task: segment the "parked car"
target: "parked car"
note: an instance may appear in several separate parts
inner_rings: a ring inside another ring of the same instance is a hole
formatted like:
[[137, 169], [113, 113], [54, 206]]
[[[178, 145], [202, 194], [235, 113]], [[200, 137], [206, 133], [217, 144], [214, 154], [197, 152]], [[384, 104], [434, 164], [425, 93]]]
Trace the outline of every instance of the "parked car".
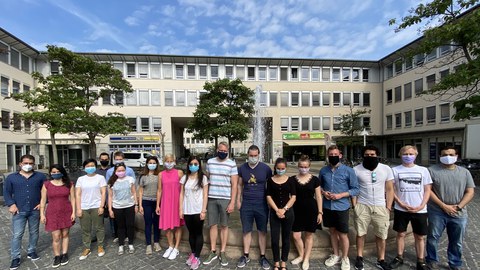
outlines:
[[455, 163], [459, 166], [461, 166], [466, 168], [469, 170], [480, 170], [480, 163], [478, 160], [462, 159], [464, 160], [459, 160]]
[[[138, 151], [140, 152], [124, 152], [124, 157], [125, 155], [124, 161], [125, 165], [132, 168], [142, 168], [145, 166], [146, 160], [149, 156], [152, 156], [152, 154], [148, 152], [142, 152]], [[160, 165], [164, 164], [163, 163], [161, 159], [159, 159]]]

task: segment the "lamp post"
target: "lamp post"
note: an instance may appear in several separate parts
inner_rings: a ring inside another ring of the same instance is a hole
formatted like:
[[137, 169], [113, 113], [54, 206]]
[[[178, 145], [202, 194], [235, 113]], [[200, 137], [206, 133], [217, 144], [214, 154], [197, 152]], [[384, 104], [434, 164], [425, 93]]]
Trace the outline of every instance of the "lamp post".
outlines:
[[368, 134], [369, 136], [369, 133], [364, 127], [360, 134], [361, 135], [363, 136], [363, 146], [366, 146], [366, 138]]

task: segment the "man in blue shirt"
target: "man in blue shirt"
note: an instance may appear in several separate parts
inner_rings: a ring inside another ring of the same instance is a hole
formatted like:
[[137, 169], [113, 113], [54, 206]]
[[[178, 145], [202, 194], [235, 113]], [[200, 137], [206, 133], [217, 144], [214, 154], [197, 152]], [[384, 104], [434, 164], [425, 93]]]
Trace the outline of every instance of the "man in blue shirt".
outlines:
[[[340, 163], [342, 155], [336, 145], [331, 145], [327, 151], [329, 164], [321, 169], [319, 176], [321, 183], [323, 198], [323, 226], [329, 227], [330, 237], [333, 253], [325, 262], [326, 266], [330, 267], [341, 262], [341, 270], [350, 269], [350, 263], [348, 258], [349, 240], [348, 236], [349, 222], [350, 197], [359, 195], [359, 187], [357, 178], [353, 169]], [[342, 257], [340, 257], [339, 247], [341, 247]]]
[[[114, 165], [116, 164], [123, 163], [125, 158], [124, 153], [119, 151], [118, 151], [116, 152], [115, 152], [113, 157]], [[127, 166], [126, 169], [126, 174], [127, 176], [131, 176], [132, 178], [136, 179], [135, 173], [133, 169]], [[105, 177], [106, 177], [106, 181], [108, 182], [114, 171], [114, 167], [111, 167], [111, 168], [107, 170]]]
[[20, 170], [11, 174], [6, 178], [4, 186], [4, 193], [5, 204], [9, 207], [9, 211], [12, 215], [12, 230], [13, 234], [11, 244], [11, 258], [12, 260], [10, 268], [12, 270], [16, 269], [20, 266], [21, 258], [21, 248], [22, 238], [25, 231], [25, 227], [28, 221], [29, 233], [29, 242], [27, 252], [27, 258], [35, 261], [39, 259], [36, 250], [39, 234], [39, 226], [40, 214], [39, 212], [42, 186], [47, 177], [44, 174], [34, 171], [35, 159], [32, 155], [22, 155], [19, 165]]

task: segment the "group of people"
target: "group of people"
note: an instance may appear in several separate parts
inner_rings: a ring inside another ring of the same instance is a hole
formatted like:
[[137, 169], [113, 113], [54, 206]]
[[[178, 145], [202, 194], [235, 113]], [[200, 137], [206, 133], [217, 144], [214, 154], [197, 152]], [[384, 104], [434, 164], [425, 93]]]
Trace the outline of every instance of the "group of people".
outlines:
[[[123, 163], [124, 155], [120, 151], [113, 154], [114, 166], [110, 167], [109, 154], [101, 153], [98, 167], [96, 159], [86, 159], [83, 164], [85, 174], [73, 184], [63, 166], [53, 164], [49, 170], [50, 180], [42, 173], [33, 170], [35, 159], [32, 155], [22, 155], [19, 171], [9, 175], [5, 181], [4, 198], [12, 217], [11, 269], [17, 269], [21, 261], [21, 240], [28, 222], [30, 238], [26, 257], [32, 260], [39, 260], [36, 250], [40, 222], [45, 223], [45, 230], [51, 233], [55, 268], [68, 263], [69, 230], [78, 216], [82, 232], [83, 251], [78, 259], [85, 260], [91, 253], [93, 238], [97, 243], [97, 256], [105, 255], [104, 242], [105, 236], [104, 217], [109, 217], [113, 240], [118, 243], [118, 254], [122, 255], [126, 246], [129, 253], [134, 253], [134, 230], [136, 213], [142, 214], [145, 222], [146, 255], [161, 251], [160, 230], [165, 230], [168, 246], [162, 257], [173, 260], [178, 257], [183, 225], [187, 226], [190, 252], [185, 264], [196, 270], [201, 264], [208, 265], [217, 260], [224, 266], [229, 264], [226, 252], [230, 213], [239, 208], [243, 235], [243, 253], [235, 266], [243, 269], [251, 260], [249, 255], [254, 222], [256, 227], [260, 252], [259, 264], [264, 269], [285, 270], [287, 266], [291, 235], [298, 254], [290, 263], [308, 269], [312, 250], [314, 233], [323, 226], [329, 228], [330, 240], [333, 252], [325, 261], [326, 267], [341, 264], [341, 270], [350, 269], [349, 251], [350, 209], [353, 208], [357, 252], [354, 266], [356, 270], [364, 268], [363, 254], [366, 235], [372, 224], [377, 250], [377, 268], [382, 269], [393, 269], [402, 265], [407, 227], [410, 222], [414, 236], [418, 269], [438, 269], [438, 242], [446, 228], [448, 237], [448, 263], [451, 269], [459, 269], [462, 265], [462, 244], [467, 222], [466, 206], [473, 198], [475, 186], [470, 171], [455, 165], [458, 154], [454, 147], [446, 147], [440, 151], [440, 164], [427, 168], [415, 164], [418, 149], [409, 145], [402, 147], [399, 154], [403, 163], [393, 168], [379, 162], [380, 151], [374, 145], [362, 148], [363, 162], [352, 169], [341, 163], [342, 155], [339, 148], [334, 145], [327, 148], [328, 164], [320, 170], [318, 177], [310, 172], [311, 160], [303, 155], [298, 161], [298, 171], [295, 175], [287, 176], [287, 161], [281, 157], [277, 159], [272, 169], [260, 160], [260, 149], [254, 145], [249, 147], [246, 162], [238, 167], [234, 161], [228, 158], [229, 148], [227, 143], [221, 142], [217, 147], [216, 156], [208, 160], [204, 170], [201, 160], [193, 155], [188, 160], [185, 172], [175, 168], [175, 158], [171, 155], [164, 156], [163, 171], [156, 156], [149, 157], [137, 180], [134, 171]], [[394, 212], [393, 230], [397, 232], [397, 256], [388, 264], [385, 259], [386, 240], [389, 232], [391, 211]], [[205, 219], [209, 228], [210, 248], [205, 260], [199, 259], [204, 243], [203, 230]], [[273, 264], [266, 259], [267, 227], [269, 223]], [[217, 240], [220, 233], [220, 246], [217, 250]]]

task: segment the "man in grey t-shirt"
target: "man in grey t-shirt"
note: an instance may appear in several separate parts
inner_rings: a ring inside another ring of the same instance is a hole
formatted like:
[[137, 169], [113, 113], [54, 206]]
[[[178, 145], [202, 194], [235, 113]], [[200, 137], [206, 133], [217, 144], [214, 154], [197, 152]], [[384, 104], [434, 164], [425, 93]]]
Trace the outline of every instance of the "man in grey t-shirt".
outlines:
[[455, 165], [458, 156], [456, 149], [452, 146], [447, 146], [441, 150], [440, 157], [441, 164], [432, 166], [429, 169], [433, 182], [432, 192], [428, 206], [429, 232], [427, 238], [427, 255], [426, 260], [431, 269], [439, 269], [438, 266], [439, 259], [438, 254], [438, 244], [444, 230], [447, 229], [449, 245], [447, 250], [449, 269], [460, 269], [462, 265], [462, 245], [467, 223], [467, 214], [466, 205], [473, 199], [475, 187], [472, 176], [468, 170], [462, 167]]

